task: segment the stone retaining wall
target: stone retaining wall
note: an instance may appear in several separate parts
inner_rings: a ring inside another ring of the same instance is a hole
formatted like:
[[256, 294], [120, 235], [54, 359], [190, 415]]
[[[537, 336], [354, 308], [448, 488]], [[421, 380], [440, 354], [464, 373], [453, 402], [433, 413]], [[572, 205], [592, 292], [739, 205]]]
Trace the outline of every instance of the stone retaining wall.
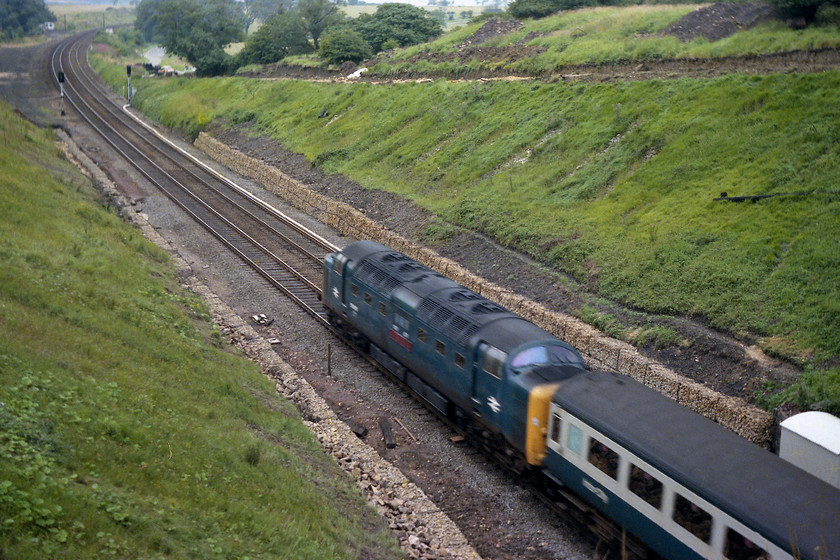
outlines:
[[220, 163], [240, 174], [256, 181], [294, 206], [347, 236], [377, 241], [405, 254], [533, 322], [576, 348], [598, 367], [625, 374], [653, 388], [689, 408], [723, 425], [745, 438], [768, 448], [772, 439], [773, 423], [772, 415], [747, 403], [741, 399], [724, 395], [682, 376], [658, 363], [643, 356], [631, 345], [608, 337], [596, 329], [574, 317], [554, 311], [476, 276], [455, 262], [410, 241], [371, 220], [354, 208], [316, 193], [279, 170], [229, 147], [206, 133], [201, 133], [194, 145]]

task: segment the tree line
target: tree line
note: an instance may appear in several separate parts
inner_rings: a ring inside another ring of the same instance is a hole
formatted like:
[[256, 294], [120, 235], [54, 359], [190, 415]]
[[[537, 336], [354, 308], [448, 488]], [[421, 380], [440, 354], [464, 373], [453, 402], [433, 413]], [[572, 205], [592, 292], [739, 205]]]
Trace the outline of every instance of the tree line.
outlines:
[[[317, 52], [329, 62], [339, 64], [348, 60], [359, 62], [382, 50], [424, 42], [442, 34], [441, 21], [425, 10], [408, 4], [381, 4], [374, 14], [364, 14], [356, 18], [346, 18], [339, 8], [339, 4], [331, 0], [210, 0], [141, 0], [137, 7], [136, 28], [146, 41], [160, 43], [168, 52], [183, 58], [196, 67], [197, 74], [206, 76], [230, 73], [242, 65], [272, 63], [290, 55]], [[228, 44], [244, 40], [244, 49], [236, 56], [228, 55], [224, 49]], [[258, 30], [247, 36], [247, 30], [257, 20], [263, 22]]]
[[1, 0], [0, 5], [0, 40], [19, 38], [36, 32], [42, 23], [55, 21], [56, 17], [47, 7], [44, 0]]

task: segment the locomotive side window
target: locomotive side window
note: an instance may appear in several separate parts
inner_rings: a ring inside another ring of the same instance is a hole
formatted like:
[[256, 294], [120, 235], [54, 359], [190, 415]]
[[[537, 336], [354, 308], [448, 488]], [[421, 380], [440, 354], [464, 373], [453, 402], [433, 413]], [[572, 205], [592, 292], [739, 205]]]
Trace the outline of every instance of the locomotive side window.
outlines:
[[445, 343], [439, 340], [435, 340], [435, 348], [437, 352], [441, 355], [445, 355], [445, 352], [446, 348]]
[[555, 412], [553, 415], [551, 430], [550, 435], [550, 439], [554, 442], [558, 444], [560, 443], [561, 423], [561, 418], [559, 414]]
[[462, 369], [465, 367], [465, 360], [464, 356], [457, 352], [456, 351], [454, 359], [454, 362], [456, 366]]
[[363, 298], [365, 303], [368, 305], [372, 305], [372, 297], [369, 293], [365, 293]]
[[731, 528], [727, 528], [725, 548], [725, 557], [730, 560], [769, 560], [768, 553], [759, 546], [749, 540], [738, 532]]
[[631, 465], [629, 487], [631, 491], [658, 510], [661, 506], [663, 490], [663, 484], [657, 479], [636, 465]]
[[482, 343], [480, 350], [483, 354], [482, 363], [482, 370], [486, 373], [498, 379], [501, 379], [503, 365], [507, 354], [496, 348]]
[[359, 290], [357, 285], [355, 284], [351, 284], [351, 291], [352, 295], [358, 297], [358, 294]]
[[588, 461], [610, 477], [616, 480], [618, 470], [619, 458], [618, 454], [607, 446], [596, 439], [592, 438], [590, 441]]
[[698, 538], [702, 541], [708, 543], [711, 536], [711, 532], [712, 518], [710, 514], [681, 495], [677, 494], [673, 514], [673, 520]]
[[428, 335], [427, 331], [421, 328], [418, 328], [417, 335], [418, 340], [423, 343], [426, 343], [428, 340]]
[[378, 305], [378, 309], [380, 314], [384, 316], [387, 312], [387, 309], [385, 303], [381, 302]]

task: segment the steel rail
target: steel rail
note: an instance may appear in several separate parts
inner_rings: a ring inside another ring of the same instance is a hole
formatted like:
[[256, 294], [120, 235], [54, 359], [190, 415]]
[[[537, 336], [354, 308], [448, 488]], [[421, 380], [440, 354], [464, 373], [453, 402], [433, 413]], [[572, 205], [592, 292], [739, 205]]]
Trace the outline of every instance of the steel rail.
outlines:
[[[135, 146], [94, 110], [81, 93], [72, 85], [67, 88], [76, 96], [67, 96], [69, 104], [78, 112], [81, 117], [144, 176], [193, 218], [267, 280], [324, 325], [328, 324], [325, 313], [320, 305], [320, 287], [310, 281], [259, 242], [216, 211], [205, 204], [182, 183]], [[53, 71], [53, 80], [57, 83], [57, 72], [66, 70], [75, 74], [75, 69], [70, 70], [73, 62], [73, 48], [90, 38], [90, 33], [60, 43], [51, 55], [51, 67]], [[188, 196], [196, 205], [188, 204], [174, 193], [173, 187]], [[157, 172], [158, 178], [148, 171], [148, 165]], [[68, 59], [66, 69], [63, 59], [65, 55]], [[263, 260], [277, 265], [266, 265]], [[95, 95], [89, 89], [87, 95]], [[142, 161], [147, 165], [140, 165], [138, 160]]]

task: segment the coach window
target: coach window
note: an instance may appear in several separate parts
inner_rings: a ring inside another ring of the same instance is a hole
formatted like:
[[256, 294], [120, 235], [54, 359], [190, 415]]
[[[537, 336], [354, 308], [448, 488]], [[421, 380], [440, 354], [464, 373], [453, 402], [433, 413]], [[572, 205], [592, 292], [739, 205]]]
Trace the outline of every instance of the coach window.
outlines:
[[423, 343], [426, 343], [428, 339], [428, 335], [427, 331], [421, 328], [418, 328], [417, 335], [418, 340]]
[[369, 293], [365, 293], [363, 298], [365, 303], [369, 305], [372, 305], [372, 297]]
[[575, 426], [574, 424], [570, 424], [568, 429], [567, 442], [567, 448], [580, 456], [582, 449], [582, 444], [583, 434], [579, 427]]
[[358, 294], [359, 290], [357, 285], [355, 284], [351, 284], [351, 292], [353, 296], [358, 297]]
[[457, 352], [456, 351], [454, 358], [454, 362], [457, 367], [463, 369], [465, 366], [465, 360], [464, 356]]
[[441, 355], [445, 355], [446, 346], [444, 345], [446, 344], [439, 340], [435, 340], [435, 348], [437, 352]]
[[551, 430], [550, 435], [550, 439], [554, 442], [558, 444], [560, 443], [561, 423], [561, 417], [556, 411], [553, 415]]
[[631, 491], [653, 507], [657, 509], [661, 508], [663, 486], [660, 481], [636, 465], [631, 465], [629, 487]]
[[725, 557], [730, 560], [768, 560], [769, 557], [767, 552], [732, 528], [727, 528], [725, 548]]
[[681, 495], [677, 494], [673, 514], [673, 520], [698, 538], [702, 541], [708, 543], [711, 535], [712, 518], [710, 514]]
[[610, 477], [616, 479], [617, 475], [619, 458], [617, 453], [604, 444], [593, 438], [590, 441], [588, 461]]
[[387, 309], [385, 303], [381, 302], [378, 305], [378, 309], [380, 314], [384, 316], [387, 312]]

